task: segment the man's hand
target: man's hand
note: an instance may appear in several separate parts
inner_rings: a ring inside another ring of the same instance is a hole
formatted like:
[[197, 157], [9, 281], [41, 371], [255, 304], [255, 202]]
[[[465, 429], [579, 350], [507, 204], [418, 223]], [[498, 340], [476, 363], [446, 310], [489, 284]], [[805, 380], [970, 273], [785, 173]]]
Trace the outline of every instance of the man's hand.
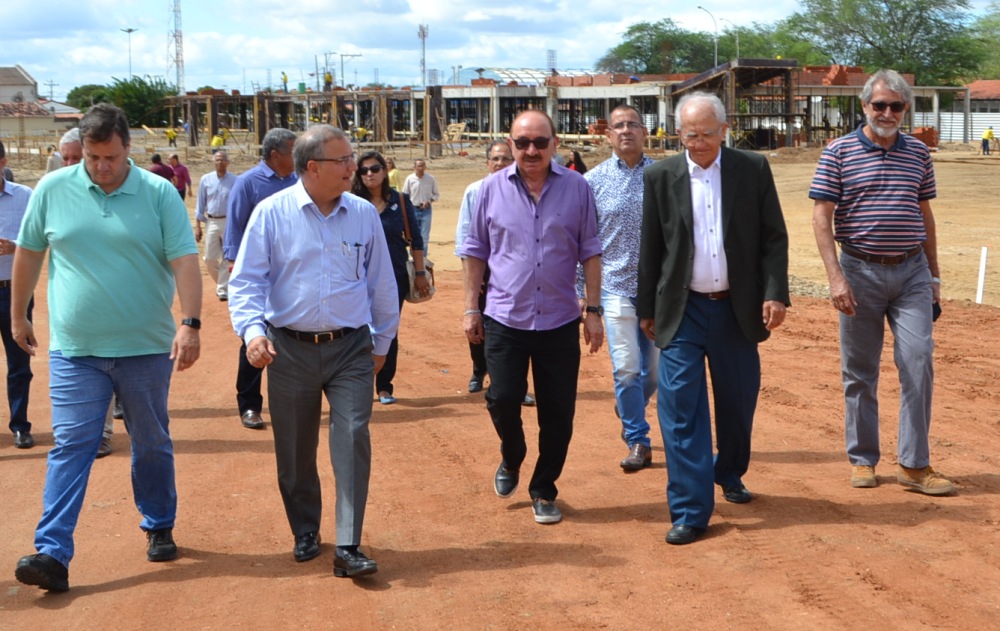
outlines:
[[386, 355], [380, 355], [373, 353], [372, 356], [374, 364], [374, 373], [376, 374], [380, 372], [385, 363]]
[[177, 370], [182, 371], [190, 367], [196, 362], [200, 355], [200, 336], [198, 330], [188, 326], [182, 325], [178, 329], [172, 344], [170, 359], [176, 361]]
[[253, 338], [247, 346], [246, 356], [250, 364], [257, 368], [263, 368], [271, 363], [277, 354], [272, 342], [265, 336], [261, 335]]
[[201, 224], [200, 222], [196, 222], [194, 232], [197, 243], [198, 241], [199, 243], [203, 235]]
[[785, 304], [779, 301], [770, 300], [763, 303], [762, 316], [765, 327], [768, 331], [773, 330], [782, 324], [786, 315], [786, 308]]
[[22, 317], [12, 319], [11, 324], [11, 333], [13, 338], [21, 349], [31, 356], [35, 356], [38, 344], [33, 332], [33, 325], [27, 318]]
[[469, 342], [473, 344], [480, 344], [484, 342], [484, 331], [482, 315], [478, 312], [473, 314], [466, 314], [463, 321], [464, 331]]
[[584, 319], [584, 341], [590, 345], [589, 352], [592, 354], [598, 351], [603, 343], [604, 335], [603, 320], [595, 313], [587, 313]]
[[649, 340], [654, 341], [656, 337], [655, 330], [655, 319], [649, 318], [640, 318], [640, 328]]
[[834, 307], [839, 311], [849, 316], [855, 315], [855, 308], [857, 304], [852, 291], [846, 279], [842, 274], [831, 280], [830, 289], [831, 299]]

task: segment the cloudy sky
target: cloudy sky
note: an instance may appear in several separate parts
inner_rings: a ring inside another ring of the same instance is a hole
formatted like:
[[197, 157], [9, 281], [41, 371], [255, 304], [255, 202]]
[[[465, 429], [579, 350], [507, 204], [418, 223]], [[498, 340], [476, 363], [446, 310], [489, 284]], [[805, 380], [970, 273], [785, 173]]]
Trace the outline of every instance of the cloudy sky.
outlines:
[[[302, 81], [314, 87], [317, 59], [321, 68], [328, 58], [339, 80], [342, 60], [348, 84], [378, 81], [392, 85], [421, 85], [419, 25], [428, 25], [427, 66], [450, 80], [459, 65], [467, 69], [479, 67], [544, 68], [548, 49], [556, 50], [559, 69], [590, 69], [632, 23], [671, 18], [685, 29], [713, 33], [712, 17], [694, 1], [634, 0], [623, 2], [588, 0], [535, 0], [506, 3], [477, 0], [295, 0], [288, 2], [249, 0], [181, 0], [186, 90], [205, 86], [250, 92], [253, 85], [278, 85], [284, 70], [292, 87]], [[164, 77], [173, 84], [176, 75], [168, 72], [168, 36], [172, 23], [172, 1], [160, 0], [5, 0], [0, 11], [3, 33], [0, 48], [0, 66], [21, 65], [38, 81], [40, 94], [61, 100], [75, 86], [91, 83], [104, 84], [129, 75], [129, 36], [120, 29], [138, 28], [131, 36], [131, 73]], [[797, 0], [768, 0], [761, 4], [746, 0], [704, 0], [702, 5], [715, 16], [721, 39], [732, 24], [773, 23], [799, 9]], [[972, 3], [981, 10], [986, 0]]]

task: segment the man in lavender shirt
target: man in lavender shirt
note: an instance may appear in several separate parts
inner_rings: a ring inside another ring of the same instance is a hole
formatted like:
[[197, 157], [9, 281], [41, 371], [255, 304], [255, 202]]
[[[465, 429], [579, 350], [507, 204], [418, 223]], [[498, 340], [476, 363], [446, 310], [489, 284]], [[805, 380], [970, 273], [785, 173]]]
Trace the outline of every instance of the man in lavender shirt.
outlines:
[[[532, 369], [539, 424], [539, 454], [529, 486], [536, 523], [558, 523], [563, 516], [555, 504], [557, 493], [556, 482], [562, 471], [572, 433], [580, 358], [579, 332], [581, 313], [575, 290], [576, 265], [583, 265], [587, 303], [583, 319], [584, 338], [593, 354], [600, 348], [604, 337], [600, 303], [601, 277], [601, 244], [597, 233], [595, 200], [585, 180], [578, 174], [552, 162], [558, 143], [552, 118], [539, 110], [521, 112], [512, 125], [509, 142], [516, 162], [486, 180], [480, 190], [467, 237], [458, 254], [466, 258], [464, 331], [471, 343], [485, 342], [487, 365], [491, 381], [486, 397], [488, 410], [501, 442], [501, 461], [493, 479], [496, 495], [509, 498], [518, 487], [520, 467], [527, 451], [521, 415], [529, 363]], [[486, 264], [491, 269], [485, 314], [479, 311], [478, 298]]]

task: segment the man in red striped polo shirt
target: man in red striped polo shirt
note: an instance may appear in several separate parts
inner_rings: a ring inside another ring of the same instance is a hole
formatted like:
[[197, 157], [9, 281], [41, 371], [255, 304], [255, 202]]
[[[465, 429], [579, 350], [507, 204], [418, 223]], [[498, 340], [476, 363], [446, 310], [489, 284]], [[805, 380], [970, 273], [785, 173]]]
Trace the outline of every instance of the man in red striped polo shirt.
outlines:
[[[880, 70], [869, 79], [860, 95], [866, 120], [857, 130], [830, 143], [822, 155], [808, 195], [814, 202], [813, 226], [819, 249], [828, 275], [833, 306], [840, 312], [840, 339], [845, 408], [847, 454], [852, 466], [851, 486], [862, 488], [878, 486], [875, 467], [880, 459], [877, 388], [886, 319], [894, 337], [894, 355], [901, 387], [897, 481], [909, 489], [931, 495], [952, 494], [953, 484], [930, 468], [929, 433], [933, 377], [932, 312], [941, 295], [934, 218], [929, 201], [937, 195], [933, 167], [928, 147], [911, 136], [900, 133], [900, 127], [913, 102], [912, 88], [893, 70]], [[834, 242], [842, 246], [839, 259]]]

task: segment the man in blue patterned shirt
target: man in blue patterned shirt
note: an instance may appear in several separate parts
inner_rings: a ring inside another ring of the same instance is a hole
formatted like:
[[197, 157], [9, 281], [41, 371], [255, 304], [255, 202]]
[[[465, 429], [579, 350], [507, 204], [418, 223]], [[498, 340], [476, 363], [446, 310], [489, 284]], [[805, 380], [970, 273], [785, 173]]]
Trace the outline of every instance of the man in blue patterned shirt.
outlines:
[[652, 341], [642, 333], [636, 311], [640, 230], [643, 208], [643, 170], [654, 161], [642, 153], [647, 133], [638, 110], [628, 105], [619, 105], [611, 113], [607, 135], [614, 152], [612, 157], [596, 166], [584, 175], [596, 198], [599, 237], [603, 246], [601, 299], [615, 386], [616, 412], [622, 423], [622, 437], [630, 449], [620, 466], [626, 472], [636, 471], [651, 465], [650, 428], [645, 416], [645, 408], [657, 385], [658, 354]]

